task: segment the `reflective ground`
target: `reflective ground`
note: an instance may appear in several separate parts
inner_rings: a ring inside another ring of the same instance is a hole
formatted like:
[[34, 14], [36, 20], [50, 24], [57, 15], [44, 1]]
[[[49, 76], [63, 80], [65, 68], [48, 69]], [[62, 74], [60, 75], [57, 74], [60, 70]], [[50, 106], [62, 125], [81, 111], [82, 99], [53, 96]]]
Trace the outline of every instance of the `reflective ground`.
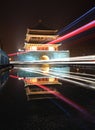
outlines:
[[0, 129], [3, 130], [12, 130], [31, 130], [46, 130], [44, 129], [51, 130], [84, 130], [95, 130], [95, 85], [94, 76], [95, 72], [94, 68], [74, 66], [70, 68], [70, 72], [69, 72], [64, 75], [62, 73], [58, 72], [57, 73], [53, 72], [50, 74], [52, 78], [49, 79], [49, 76], [43, 75], [46, 77], [41, 77], [36, 80], [35, 81], [35, 77], [30, 78], [31, 77], [30, 73], [28, 73], [26, 78], [24, 74], [22, 76], [17, 73], [19, 69], [14, 70], [14, 68], [10, 73], [10, 75], [8, 79], [1, 89], [0, 92]]

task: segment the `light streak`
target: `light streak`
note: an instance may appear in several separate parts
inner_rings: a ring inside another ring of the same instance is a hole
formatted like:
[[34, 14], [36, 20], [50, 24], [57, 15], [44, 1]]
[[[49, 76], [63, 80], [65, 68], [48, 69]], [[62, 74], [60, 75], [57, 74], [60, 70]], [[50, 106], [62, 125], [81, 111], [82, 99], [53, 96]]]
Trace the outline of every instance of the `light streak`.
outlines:
[[[91, 78], [88, 78], [79, 76], [71, 75], [70, 77], [71, 79], [75, 79], [81, 81], [85, 81], [83, 82], [94, 84], [95, 86], [95, 79]], [[93, 83], [93, 81], [94, 81], [94, 82]], [[95, 88], [95, 87], [94, 86], [94, 88]]]
[[[75, 85], [85, 86], [85, 84], [84, 83], [81, 83], [77, 81], [74, 81], [70, 79], [66, 79], [64, 78], [65, 76], [62, 77], [57, 76], [56, 74], [53, 73], [51, 74], [50, 72], [50, 75], [48, 74], [49, 76], [51, 76], [51, 77], [55, 77], [61, 80], [66, 81], [75, 84]], [[16, 79], [19, 79], [19, 77], [18, 76], [10, 75], [11, 78], [16, 78]], [[23, 79], [22, 77], [20, 77], [22, 80], [25, 80], [25, 79]], [[39, 72], [36, 72], [34, 71], [35, 73], [39, 73]], [[31, 72], [31, 71], [30, 71]], [[32, 72], [33, 72], [33, 71]], [[43, 74], [44, 75], [44, 74]]]
[[[57, 73], [52, 72], [54, 73], [50, 72], [48, 73], [51, 75], [53, 75], [58, 77], [59, 79], [67, 81], [71, 83], [73, 83], [84, 87], [89, 88], [95, 89], [95, 79], [91, 78], [84, 77], [82, 76], [83, 77], [79, 76], [71, 75], [67, 74], [69, 75], [64, 74], [62, 75], [63, 74], [59, 72], [59, 75], [57, 71], [54, 71]], [[80, 83], [82, 82], [87, 82], [85, 83]], [[60, 77], [60, 75], [61, 75], [61, 76]], [[73, 82], [73, 80], [74, 80], [74, 81]], [[75, 81], [76, 80], [78, 81]], [[78, 82], [79, 81], [81, 82]], [[89, 83], [89, 84], [88, 85], [88, 83]]]
[[77, 110], [84, 114], [84, 115], [89, 117], [90, 116], [88, 112], [81, 106], [80, 106], [68, 98], [62, 95], [61, 93], [53, 91], [47, 87], [43, 85], [39, 84], [35, 83], [37, 84], [33, 84], [36, 85], [41, 88], [49, 92], [57, 97], [71, 106]]
[[12, 56], [23, 54], [31, 52], [32, 51], [22, 51], [24, 52], [20, 52], [12, 53], [8, 54], [9, 57]]
[[9, 76], [12, 78], [19, 79], [19, 76], [11, 75]]
[[94, 7], [88, 11], [84, 14], [71, 23], [65, 27], [60, 31], [58, 32], [59, 36], [60, 34], [65, 32], [77, 24], [81, 21], [86, 17], [93, 13], [94, 12], [95, 14], [95, 7]]
[[75, 61], [73, 60], [78, 61], [91, 61], [95, 60], [95, 55], [89, 55], [87, 56], [80, 56], [74, 57], [70, 57], [70, 61]]
[[[80, 85], [81, 87], [86, 87], [87, 88], [95, 89], [95, 82], [87, 80], [77, 76], [73, 76], [71, 75], [71, 76], [70, 75], [62, 75], [62, 73], [61, 74], [58, 74], [57, 70], [55, 73], [54, 72], [49, 72], [49, 74], [56, 76], [57, 78], [61, 79], [62, 81], [66, 81], [75, 84], [75, 85]], [[87, 83], [82, 83], [82, 81]], [[91, 83], [90, 85], [88, 83]], [[77, 80], [77, 81], [74, 81]], [[79, 82], [79, 81], [81, 81]], [[61, 75], [62, 75], [62, 76]], [[85, 78], [85, 77], [84, 77]]]
[[[67, 74], [63, 74], [63, 76], [61, 72], [59, 75], [57, 71], [53, 72], [49, 72], [46, 74], [45, 75], [42, 71], [38, 70], [37, 72], [37, 70], [25, 69], [26, 68], [22, 69], [22, 70], [30, 72], [37, 73], [41, 74], [45, 76], [55, 77], [63, 81], [69, 82], [74, 84], [77, 85], [84, 87], [89, 88], [95, 89], [95, 80], [91, 78], [82, 77], [80, 76], [76, 76]], [[87, 83], [82, 83], [82, 82], [86, 82]], [[91, 85], [88, 84], [89, 82], [90, 84]], [[75, 81], [76, 80], [78, 81]]]
[[[74, 108], [82, 113], [86, 116], [90, 117], [92, 115], [88, 115], [90, 114], [81, 106], [77, 104], [68, 98], [64, 96], [60, 93], [56, 91], [53, 91], [49, 88], [43, 85], [36, 83], [32, 83], [35, 85], [45, 90], [46, 91], [47, 91], [55, 96], [68, 104]], [[11, 78], [16, 78], [16, 76], [10, 75]], [[24, 78], [23, 80], [25, 80]]]
[[[65, 73], [64, 74], [74, 75], [78, 75], [79, 76], [80, 75], [82, 77], [90, 80], [95, 81], [95, 75], [83, 73], [73, 72], [64, 71], [58, 70], [59, 74], [60, 73], [61, 74]], [[57, 72], [57, 71], [57, 70], [49, 69], [49, 70], [53, 72]], [[88, 77], [89, 76], [90, 77], [94, 77], [92, 78], [88, 78]], [[87, 76], [86, 78], [83, 76]]]
[[[93, 21], [75, 30], [67, 34], [62, 36], [63, 37], [57, 38], [57, 39], [50, 42], [46, 43], [47, 45], [50, 44], [54, 44], [62, 41], [72, 37], [79, 34], [92, 28], [95, 27], [95, 20], [93, 20]], [[32, 51], [28, 51], [24, 52], [20, 52], [9, 54], [8, 53], [9, 58], [11, 56], [13, 56], [26, 53], [31, 52]]]
[[49, 100], [54, 104], [61, 110], [66, 114], [66, 116], [70, 117], [70, 113], [66, 110], [59, 104], [54, 100], [52, 99]]
[[[58, 62], [62, 63], [62, 62], [66, 62], [67, 65], [67, 61], [71, 62], [69, 61], [93, 61], [91, 62], [86, 62], [84, 63], [87, 64], [94, 64], [95, 60], [95, 55], [89, 55], [87, 56], [79, 56], [75, 57], [63, 58], [54, 59], [46, 60], [39, 60], [26, 62], [22, 61], [21, 62], [19, 61], [10, 61], [10, 64], [38, 64], [38, 63], [42, 64], [43, 63], [47, 63], [52, 62], [50, 63], [54, 62], [57, 63]], [[79, 62], [80, 65], [81, 62]], [[82, 62], [83, 64], [84, 62]], [[73, 62], [73, 63], [74, 63], [75, 62]], [[66, 63], [64, 63], [64, 64], [65, 64]], [[69, 63], [68, 62], [68, 64], [69, 64]]]
[[[67, 75], [64, 74], [68, 74], [68, 78], [69, 77], [72, 77], [70, 78], [75, 77], [74, 79], [81, 80], [81, 81], [85, 81], [91, 83], [95, 83], [95, 74], [94, 76], [93, 74], [94, 78], [92, 78], [84, 77], [83, 74], [79, 73], [78, 74], [83, 75], [81, 76], [72, 75], [77, 73], [71, 72], [61, 71], [60, 71], [59, 72], [62, 76], [63, 73], [64, 76], [62, 77], [67, 77]], [[50, 70], [52, 71], [45, 74], [46, 73], [42, 73], [44, 72], [40, 70], [32, 70], [29, 68], [20, 68], [21, 70], [29, 72], [37, 73], [47, 76], [51, 76], [51, 72], [56, 72], [58, 71], [55, 71], [51, 69]], [[90, 75], [86, 75], [89, 76], [90, 76]], [[93, 80], [94, 82], [92, 82]], [[58, 73], [56, 73], [56, 74], [57, 74]], [[93, 75], [91, 75], [91, 76], [92, 76]], [[83, 79], [84, 79], [85, 80], [83, 80]], [[90, 82], [90, 80], [91, 80], [91, 81]]]
[[[87, 85], [78, 81], [77, 81], [70, 79], [65, 79], [70, 77], [70, 75], [65, 75], [61, 76], [56, 72], [57, 73], [51, 72], [47, 73], [49, 74], [44, 74], [43, 72], [39, 70], [40, 71], [33, 70], [35, 71], [32, 70], [31, 72], [31, 69], [24, 69], [26, 68], [22, 69], [22, 70], [30, 72], [39, 73], [46, 76], [55, 77], [63, 81], [69, 82], [74, 84], [77, 85], [85, 87], [87, 87]], [[19, 79], [19, 77], [17, 76], [15, 77]], [[14, 76], [13, 78], [15, 78]]]
[[[93, 77], [95, 80], [95, 75], [91, 74], [84, 73], [74, 72], [61, 71], [59, 71], [59, 73], [63, 73], [76, 75], [86, 76]], [[52, 72], [56, 72], [56, 70], [50, 69]]]
[[76, 72], [78, 73], [71, 72], [72, 74], [76, 74], [80, 75], [87, 76], [95, 78], [95, 75], [91, 74], [84, 73], [80, 73]]
[[45, 64], [45, 63], [49, 64], [53, 64], [57, 65], [58, 64], [63, 65], [61, 64], [66, 65], [95, 65], [95, 61], [89, 62], [75, 62], [77, 61], [72, 62], [60, 61], [56, 60], [58, 61], [47, 60], [46, 62], [45, 60], [41, 61], [40, 60], [38, 61], [34, 61], [30, 62], [32, 61], [27, 62], [25, 61], [26, 62], [19, 61], [21, 62], [18, 61], [14, 62], [16, 61], [12, 62], [11, 63], [11, 64], [16, 65], [32, 65], [36, 64], [34, 65], [39, 64], [40, 65], [41, 64]]
[[53, 44], [58, 43], [72, 37], [81, 33], [95, 27], [95, 20], [94, 20], [89, 23], [71, 32], [67, 34], [62, 36], [63, 37], [57, 38], [57, 39], [47, 43], [48, 44]]
[[46, 74], [42, 72], [44, 71], [36, 70], [32, 70], [28, 68], [21, 68], [19, 69], [27, 72], [31, 72], [41, 74], [45, 76], [48, 76], [49, 78], [50, 75], [46, 73]]

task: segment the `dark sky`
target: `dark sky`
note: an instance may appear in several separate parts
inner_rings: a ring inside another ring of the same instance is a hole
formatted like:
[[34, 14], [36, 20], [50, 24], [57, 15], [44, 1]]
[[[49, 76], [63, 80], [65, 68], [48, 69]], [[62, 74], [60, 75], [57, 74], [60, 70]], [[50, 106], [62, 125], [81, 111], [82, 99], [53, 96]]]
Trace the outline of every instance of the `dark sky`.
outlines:
[[23, 45], [27, 28], [29, 27], [31, 28], [35, 26], [38, 22], [39, 19], [42, 19], [44, 25], [50, 28], [56, 29], [60, 29], [64, 27], [86, 12], [95, 6], [95, 0], [53, 0], [30, 0], [15, 0], [9, 1], [11, 0], [5, 1], [3, 0], [0, 4], [0, 41], [3, 45], [3, 49], [8, 53], [16, 52], [19, 47], [20, 49]]

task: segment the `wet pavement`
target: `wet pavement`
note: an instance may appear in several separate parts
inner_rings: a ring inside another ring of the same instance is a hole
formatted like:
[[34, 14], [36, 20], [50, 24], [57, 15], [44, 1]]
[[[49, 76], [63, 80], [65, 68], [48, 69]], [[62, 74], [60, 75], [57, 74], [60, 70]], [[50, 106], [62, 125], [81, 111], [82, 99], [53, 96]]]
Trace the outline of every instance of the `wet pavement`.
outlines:
[[[30, 130], [57, 130], [77, 130], [75, 129], [82, 130], [94, 130], [95, 128], [95, 89], [86, 88], [72, 83], [69, 83], [65, 81], [59, 81], [63, 84], [59, 85], [54, 85], [54, 86], [62, 96], [62, 98], [55, 97], [44, 99], [39, 99], [27, 101], [27, 98], [23, 80], [13, 79], [14, 78], [9, 78], [7, 82], [0, 91], [0, 129], [3, 130]], [[76, 105], [78, 107], [75, 107], [75, 103]], [[46, 85], [47, 87], [50, 85]]]

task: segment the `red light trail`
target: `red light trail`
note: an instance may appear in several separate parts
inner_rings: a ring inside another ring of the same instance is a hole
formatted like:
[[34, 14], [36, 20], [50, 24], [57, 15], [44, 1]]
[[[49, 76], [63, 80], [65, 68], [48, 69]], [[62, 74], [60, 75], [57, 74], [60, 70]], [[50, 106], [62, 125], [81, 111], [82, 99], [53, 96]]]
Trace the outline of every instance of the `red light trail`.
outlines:
[[19, 77], [14, 75], [10, 75], [11, 78], [18, 79]]
[[[72, 37], [77, 35], [83, 32], [95, 27], [95, 20], [94, 20], [89, 23], [71, 32], [57, 39], [47, 43], [45, 44], [54, 44], [65, 40]], [[20, 52], [9, 54], [8, 53], [9, 58], [10, 56], [14, 56], [18, 54], [22, 54], [30, 52], [31, 51], [26, 51], [28, 52]]]
[[[89, 113], [82, 107], [71, 100], [61, 94], [61, 93], [54, 91], [43, 85], [35, 83], [32, 84], [35, 85], [47, 91], [57, 97], [63, 101], [67, 103], [71, 106], [77, 110], [81, 112], [86, 116], [91, 117], [91, 115], [89, 115]], [[17, 78], [19, 79], [20, 77], [12, 75], [9, 76], [12, 78], [18, 79]], [[27, 81], [27, 79], [22, 79], [23, 81]]]
[[48, 44], [54, 44], [62, 41], [72, 37], [81, 33], [95, 27], [95, 20], [93, 20], [93, 21], [75, 30], [57, 39], [47, 43]]
[[19, 52], [8, 54], [9, 58], [10, 56], [14, 56], [20, 54], [24, 54], [32, 51], [22, 51], [24, 52]]
[[84, 112], [84, 110], [78, 105], [66, 97], [59, 93], [54, 91], [50, 91], [52, 90], [47, 87], [46, 86], [35, 83], [34, 85], [35, 85], [49, 92], [57, 97], [70, 105], [81, 112]]

